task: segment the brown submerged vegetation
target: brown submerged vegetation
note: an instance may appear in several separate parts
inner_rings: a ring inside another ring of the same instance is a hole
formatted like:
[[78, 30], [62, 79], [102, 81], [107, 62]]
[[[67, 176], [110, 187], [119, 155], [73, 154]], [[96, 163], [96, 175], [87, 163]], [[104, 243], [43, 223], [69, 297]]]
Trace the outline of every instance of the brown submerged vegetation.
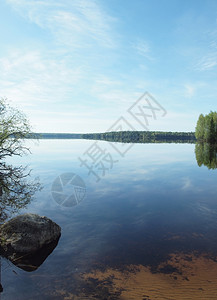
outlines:
[[108, 267], [106, 270], [94, 269], [86, 273], [76, 273], [71, 277], [64, 280], [64, 285], [62, 280], [55, 280], [55, 285], [52, 286], [52, 299], [76, 300], [91, 300], [95, 299], [106, 300], [137, 300], [170, 299], [168, 300], [216, 299], [217, 289], [217, 259], [206, 254], [198, 255], [196, 252], [187, 254], [179, 252], [171, 254], [169, 259], [159, 265], [155, 272], [151, 271], [151, 268], [141, 265], [129, 265], [123, 270]]

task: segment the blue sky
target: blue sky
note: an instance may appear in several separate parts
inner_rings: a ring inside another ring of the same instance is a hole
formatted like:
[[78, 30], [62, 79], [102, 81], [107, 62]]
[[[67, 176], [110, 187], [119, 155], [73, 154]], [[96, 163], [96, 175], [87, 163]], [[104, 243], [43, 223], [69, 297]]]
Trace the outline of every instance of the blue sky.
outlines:
[[127, 109], [147, 90], [167, 112], [166, 116], [151, 120], [149, 126], [149, 130], [186, 131], [193, 131], [199, 114], [216, 110], [217, 90], [217, 0], [205, 0], [91, 0], [1, 0], [0, 5], [0, 36], [1, 40], [0, 55], [0, 96], [8, 98], [11, 103], [24, 111], [29, 118], [35, 131], [42, 132], [104, 132], [122, 116], [137, 130], [143, 130], [133, 117], [127, 113]]

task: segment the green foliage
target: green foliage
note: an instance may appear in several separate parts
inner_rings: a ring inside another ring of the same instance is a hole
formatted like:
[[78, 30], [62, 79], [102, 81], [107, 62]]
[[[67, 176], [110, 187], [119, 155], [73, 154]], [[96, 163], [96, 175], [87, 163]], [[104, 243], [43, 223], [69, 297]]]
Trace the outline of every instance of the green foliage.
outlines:
[[204, 136], [205, 122], [205, 118], [203, 114], [202, 114], [199, 116], [199, 120], [198, 118], [195, 134], [196, 138], [199, 139]]
[[203, 114], [200, 115], [197, 122], [195, 133], [196, 139], [200, 141], [212, 143], [216, 143], [217, 141], [217, 112], [213, 112], [211, 111], [210, 113], [204, 116]]

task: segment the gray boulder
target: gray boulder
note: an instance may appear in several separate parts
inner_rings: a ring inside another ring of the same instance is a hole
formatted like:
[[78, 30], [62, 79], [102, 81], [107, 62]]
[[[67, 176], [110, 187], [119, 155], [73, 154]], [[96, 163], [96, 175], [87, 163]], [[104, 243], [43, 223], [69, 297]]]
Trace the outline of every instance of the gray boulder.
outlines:
[[24, 214], [14, 218], [3, 224], [0, 228], [0, 236], [1, 252], [3, 252], [3, 255], [10, 259], [14, 263], [18, 257], [25, 255], [25, 257], [29, 255], [30, 256], [46, 248], [50, 248], [50, 245], [54, 244], [56, 245], [58, 241], [61, 234], [61, 230], [60, 226], [48, 218], [43, 216], [43, 217], [36, 214]]

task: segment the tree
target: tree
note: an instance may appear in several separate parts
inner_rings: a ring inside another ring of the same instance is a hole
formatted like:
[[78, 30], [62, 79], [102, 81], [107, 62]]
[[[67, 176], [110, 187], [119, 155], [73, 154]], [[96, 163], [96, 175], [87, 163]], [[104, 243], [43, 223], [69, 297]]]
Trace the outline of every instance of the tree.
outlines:
[[209, 137], [209, 141], [212, 143], [214, 143], [216, 139], [215, 137], [216, 137], [215, 127], [214, 120], [213, 116], [211, 116], [209, 130], [210, 134]]
[[0, 99], [0, 224], [8, 218], [12, 212], [17, 212], [21, 208], [25, 207], [30, 201], [33, 195], [40, 187], [38, 180], [33, 180], [31, 181], [27, 180], [30, 173], [24, 166], [13, 166], [8, 164], [5, 160], [8, 156], [18, 155], [20, 156], [30, 151], [25, 145], [24, 139], [32, 135], [29, 123], [25, 115], [17, 109], [10, 106], [5, 99]]
[[211, 111], [210, 113], [204, 116], [203, 114], [200, 115], [198, 119], [195, 131], [195, 136], [198, 141], [213, 143], [217, 143], [217, 112], [213, 112]]
[[195, 135], [197, 139], [202, 139], [204, 136], [204, 132], [205, 126], [204, 128], [205, 122], [205, 118], [203, 114], [201, 114], [198, 119], [196, 128]]
[[[13, 167], [5, 162], [5, 158], [9, 156], [17, 155], [21, 156], [30, 150], [24, 146], [24, 139], [29, 136], [33, 137], [30, 125], [25, 115], [17, 109], [10, 106], [5, 99], [0, 99], [0, 224], [4, 222], [13, 213], [18, 212], [18, 210], [27, 206], [35, 192], [41, 189], [40, 183], [36, 180], [31, 181], [27, 180], [29, 173], [26, 169], [26, 167], [20, 166]], [[0, 262], [0, 293], [3, 292], [3, 288], [1, 284], [1, 260]]]
[[0, 99], [0, 159], [3, 159], [8, 156], [21, 155], [29, 151], [29, 149], [24, 146], [24, 139], [31, 134], [31, 128], [28, 120], [22, 112], [15, 108], [11, 107], [5, 99]]

